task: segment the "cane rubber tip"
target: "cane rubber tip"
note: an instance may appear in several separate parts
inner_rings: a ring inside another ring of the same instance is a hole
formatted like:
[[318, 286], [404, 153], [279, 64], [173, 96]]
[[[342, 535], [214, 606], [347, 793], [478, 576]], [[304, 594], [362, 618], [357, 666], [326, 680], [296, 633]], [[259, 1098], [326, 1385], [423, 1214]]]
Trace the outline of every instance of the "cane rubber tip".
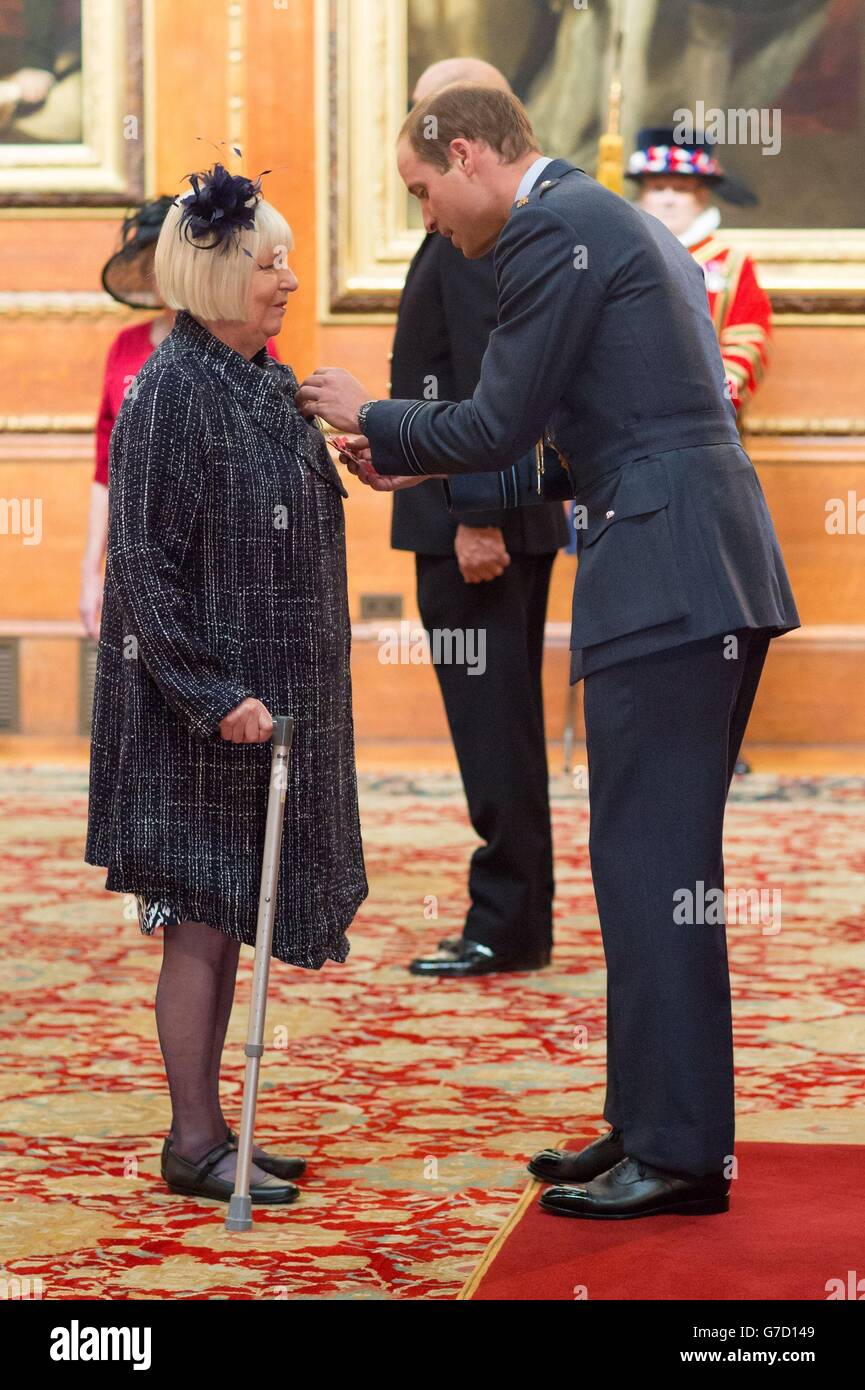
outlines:
[[252, 1205], [251, 1197], [234, 1194], [229, 1201], [229, 1210], [224, 1226], [227, 1231], [238, 1232], [251, 1230], [253, 1225], [251, 1209]]

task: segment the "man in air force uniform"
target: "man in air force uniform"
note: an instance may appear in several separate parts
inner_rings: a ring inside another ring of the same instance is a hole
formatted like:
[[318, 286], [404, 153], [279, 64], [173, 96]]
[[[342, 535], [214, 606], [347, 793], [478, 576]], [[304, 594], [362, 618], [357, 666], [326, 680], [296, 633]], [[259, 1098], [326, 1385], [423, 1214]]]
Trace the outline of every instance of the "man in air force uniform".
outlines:
[[572, 680], [584, 679], [591, 826], [589, 849], [607, 967], [607, 1133], [579, 1154], [548, 1150], [533, 1157], [531, 1172], [559, 1184], [543, 1195], [544, 1209], [572, 1216], [621, 1217], [668, 1211], [696, 1214], [727, 1210], [734, 1134], [732, 1019], [724, 921], [693, 908], [723, 884], [722, 833], [727, 793], [770, 639], [800, 623], [761, 484], [739, 438], [700, 266], [665, 227], [563, 160], [541, 157], [524, 109], [512, 95], [460, 84], [439, 91], [412, 111], [397, 146], [401, 175], [425, 209], [425, 219], [472, 259], [494, 246], [500, 323], [491, 336], [474, 396], [462, 402], [370, 400], [359, 381], [339, 369], [319, 369], [299, 389], [299, 406], [361, 436], [344, 460], [378, 491], [444, 476], [458, 509], [536, 505], [544, 498], [574, 496], [578, 505], [579, 566], [573, 595]]

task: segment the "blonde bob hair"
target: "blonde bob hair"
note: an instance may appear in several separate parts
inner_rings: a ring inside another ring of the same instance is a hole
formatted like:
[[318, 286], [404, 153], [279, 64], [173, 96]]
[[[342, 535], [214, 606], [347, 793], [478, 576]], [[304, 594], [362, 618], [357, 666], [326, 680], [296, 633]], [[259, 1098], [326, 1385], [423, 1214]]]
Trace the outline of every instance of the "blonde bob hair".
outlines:
[[278, 265], [293, 247], [293, 235], [290, 226], [280, 212], [264, 199], [260, 199], [255, 209], [253, 230], [240, 229], [220, 246], [209, 250], [206, 240], [188, 239], [180, 225], [182, 206], [175, 204], [169, 207], [156, 244], [154, 270], [159, 293], [165, 305], [176, 310], [184, 309], [200, 320], [245, 321], [249, 314], [250, 283], [254, 265], [273, 258]]

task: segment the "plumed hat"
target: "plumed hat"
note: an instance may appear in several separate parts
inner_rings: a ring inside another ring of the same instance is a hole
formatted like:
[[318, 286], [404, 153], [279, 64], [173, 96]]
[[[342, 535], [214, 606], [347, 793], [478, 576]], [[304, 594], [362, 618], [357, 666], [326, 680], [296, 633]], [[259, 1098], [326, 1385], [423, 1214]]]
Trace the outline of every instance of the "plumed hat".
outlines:
[[745, 185], [726, 174], [714, 152], [714, 146], [703, 140], [676, 142], [674, 128], [645, 128], [638, 133], [636, 150], [631, 156], [625, 174], [627, 178], [638, 180], [646, 175], [671, 174], [699, 177], [710, 183], [717, 194], [728, 202], [739, 205], [754, 205], [759, 201], [755, 194]]

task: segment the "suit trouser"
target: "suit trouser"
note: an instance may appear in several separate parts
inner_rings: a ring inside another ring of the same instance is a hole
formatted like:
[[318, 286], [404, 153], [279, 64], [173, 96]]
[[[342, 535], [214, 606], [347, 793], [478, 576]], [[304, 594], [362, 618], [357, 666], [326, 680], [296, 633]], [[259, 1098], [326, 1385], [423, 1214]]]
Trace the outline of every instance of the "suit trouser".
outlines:
[[536, 555], [514, 554], [501, 577], [475, 585], [464, 582], [455, 557], [416, 554], [417, 602], [425, 629], [477, 629], [485, 633], [485, 671], [472, 675], [466, 665], [435, 663], [473, 828], [484, 843], [472, 854], [469, 876], [470, 907], [464, 929], [465, 938], [510, 955], [549, 949], [552, 943], [553, 862], [541, 677], [546, 610], [554, 553]]
[[682, 1173], [704, 1174], [721, 1170], [734, 1149], [734, 1075], [731, 1001], [723, 910], [716, 926], [711, 912], [693, 912], [694, 924], [676, 923], [688, 889], [695, 904], [724, 886], [722, 840], [725, 803], [768, 646], [766, 631], [741, 631], [737, 659], [725, 658], [723, 635], [625, 662], [586, 677], [584, 698], [589, 772], [591, 866], [607, 966], [607, 1090], [603, 1116], [622, 1131], [626, 1153], [650, 1164]]

